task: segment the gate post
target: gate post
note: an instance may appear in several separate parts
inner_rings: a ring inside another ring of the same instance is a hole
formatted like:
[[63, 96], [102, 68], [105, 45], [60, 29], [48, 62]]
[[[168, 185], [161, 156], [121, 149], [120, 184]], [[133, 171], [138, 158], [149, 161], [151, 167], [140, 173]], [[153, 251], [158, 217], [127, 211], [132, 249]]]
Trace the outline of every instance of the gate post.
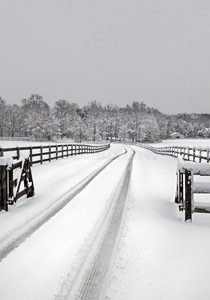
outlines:
[[192, 195], [191, 186], [192, 181], [191, 172], [190, 170], [185, 169], [185, 221], [189, 220], [192, 221], [192, 205], [191, 200]]
[[179, 210], [183, 210], [183, 171], [181, 170], [180, 169], [177, 173], [177, 190], [175, 199], [175, 203], [179, 204]]
[[180, 202], [183, 207], [183, 172], [181, 171], [179, 171], [179, 188], [180, 186], [179, 195], [179, 204]]
[[7, 196], [7, 178], [6, 163], [5, 159], [1, 157], [0, 160], [0, 210], [4, 210], [8, 211]]

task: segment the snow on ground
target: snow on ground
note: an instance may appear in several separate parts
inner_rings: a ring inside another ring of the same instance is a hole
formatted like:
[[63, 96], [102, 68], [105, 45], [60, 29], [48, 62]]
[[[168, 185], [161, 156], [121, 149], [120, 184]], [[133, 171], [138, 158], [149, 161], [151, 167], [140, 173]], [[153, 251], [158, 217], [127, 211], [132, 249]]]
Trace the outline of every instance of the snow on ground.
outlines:
[[1, 224], [3, 224], [0, 234], [0, 240], [7, 234], [15, 231], [16, 228], [34, 216], [38, 215], [44, 208], [48, 208], [51, 204], [55, 203], [57, 199], [65, 196], [70, 190], [73, 187], [84, 178], [91, 174], [96, 169], [103, 165], [105, 161], [119, 153], [121, 153], [125, 150], [119, 145], [101, 153], [80, 155], [45, 163], [43, 165], [37, 164], [32, 167], [32, 172], [35, 189], [35, 196], [31, 198], [22, 197], [17, 203], [9, 207], [9, 213], [2, 211], [0, 212]]
[[193, 215], [193, 223], [185, 223], [183, 213], [179, 212], [177, 206], [174, 202], [175, 186], [176, 159], [168, 157], [156, 155], [146, 150], [141, 149], [137, 153], [133, 170], [133, 180], [130, 192], [130, 201], [128, 207], [125, 223], [123, 228], [113, 269], [109, 288], [107, 294], [107, 299], [114, 300], [124, 300], [129, 299], [136, 300], [141, 299], [146, 300], [179, 299], [183, 300], [192, 299], [209, 299], [210, 294], [209, 289], [210, 263], [209, 253], [210, 249], [209, 232], [210, 234], [210, 215], [196, 214]]
[[16, 140], [18, 141], [12, 140], [8, 141], [0, 140], [0, 148], [19, 147], [23, 147], [38, 146], [43, 145], [56, 144], [55, 142], [49, 141], [40, 142], [36, 141], [24, 141]]
[[210, 140], [208, 139], [172, 139], [168, 140], [163, 140], [163, 141], [159, 143], [149, 144], [152, 146], [157, 147], [174, 146], [184, 146], [189, 147], [187, 146], [196, 147], [201, 147], [205, 148], [206, 147], [210, 147]]
[[[184, 222], [184, 212], [179, 212], [177, 206], [174, 202], [175, 192], [177, 162], [175, 158], [157, 155], [147, 150], [133, 147], [136, 151], [131, 178], [131, 184], [129, 192], [128, 206], [112, 270], [108, 289], [106, 295], [106, 300], [168, 300], [209, 299], [210, 295], [209, 287], [210, 265], [210, 243], [209, 239], [210, 229], [210, 214], [194, 214], [192, 223]], [[75, 275], [82, 261], [109, 204], [113, 190], [125, 165], [126, 157], [122, 156], [109, 166], [98, 176], [72, 201], [61, 211], [39, 229], [0, 263], [0, 277], [1, 299], [7, 300], [50, 299], [65, 299]], [[43, 207], [47, 206], [58, 197], [62, 196], [71, 186], [105, 161], [105, 159], [123, 151], [121, 145], [112, 145], [110, 149], [104, 152], [88, 156], [77, 156], [33, 167], [32, 171], [34, 175], [36, 195], [33, 199], [19, 199], [16, 205], [9, 208], [8, 212], [0, 212], [1, 237], [11, 231], [25, 219], [31, 217]], [[56, 183], [59, 176], [59, 184]]]

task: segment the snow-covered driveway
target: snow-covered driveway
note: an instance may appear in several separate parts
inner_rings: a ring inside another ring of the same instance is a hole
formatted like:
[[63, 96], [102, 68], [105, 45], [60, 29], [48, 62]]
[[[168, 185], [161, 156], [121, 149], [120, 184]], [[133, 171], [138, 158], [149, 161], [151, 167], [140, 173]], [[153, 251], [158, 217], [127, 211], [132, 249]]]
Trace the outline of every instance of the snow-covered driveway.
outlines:
[[[210, 294], [208, 280], [210, 273], [210, 259], [208, 255], [210, 248], [208, 240], [210, 229], [210, 215], [193, 215], [193, 223], [185, 223], [182, 214], [174, 203], [176, 171], [176, 159], [168, 157], [156, 155], [149, 151], [135, 147], [112, 145], [110, 149], [104, 152], [91, 155], [78, 156], [32, 167], [35, 184], [36, 195], [31, 199], [20, 199], [15, 206], [9, 208], [9, 212], [0, 212], [0, 249], [7, 248], [8, 244], [13, 245], [2, 257], [0, 264], [0, 297], [5, 300], [75, 299], [75, 294], [79, 299], [142, 300], [183, 299], [209, 299]], [[118, 219], [116, 234], [110, 239], [114, 226], [114, 219]], [[121, 202], [123, 204], [119, 211], [120, 219], [115, 214]], [[94, 282], [87, 281], [88, 276], [96, 278]], [[98, 279], [100, 283], [99, 289], [94, 289]], [[101, 268], [105, 275], [100, 277]], [[56, 209], [61, 202], [65, 204]], [[112, 223], [111, 232], [107, 230]], [[90, 273], [93, 268], [97, 268], [95, 272]], [[11, 244], [17, 238], [17, 244]], [[88, 293], [86, 286], [90, 286]], [[98, 258], [100, 263], [95, 264]], [[49, 212], [55, 207], [53, 213]], [[38, 222], [44, 218], [43, 222]], [[105, 264], [101, 263], [105, 259]]]

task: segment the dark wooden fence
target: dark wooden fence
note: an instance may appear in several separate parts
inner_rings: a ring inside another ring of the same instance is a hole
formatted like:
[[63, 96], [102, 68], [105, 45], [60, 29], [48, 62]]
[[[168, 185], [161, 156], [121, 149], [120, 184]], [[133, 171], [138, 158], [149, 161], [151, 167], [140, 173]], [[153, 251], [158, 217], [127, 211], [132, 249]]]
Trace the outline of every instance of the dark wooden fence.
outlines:
[[4, 210], [8, 211], [8, 205], [14, 204], [18, 199], [24, 195], [27, 195], [27, 197], [32, 197], [34, 194], [34, 186], [32, 176], [30, 163], [29, 159], [21, 160], [14, 164], [8, 165], [6, 161], [1, 158], [0, 165], [0, 210]]
[[194, 203], [194, 194], [210, 194], [210, 182], [205, 181], [203, 182], [195, 180], [195, 175], [199, 175], [203, 178], [206, 176], [210, 176], [210, 170], [209, 165], [203, 164], [198, 164], [188, 163], [186, 164], [180, 164], [177, 171], [177, 189], [176, 193], [175, 202], [179, 205], [179, 209], [185, 212], [185, 221], [192, 220], [192, 215], [195, 211], [195, 213], [210, 213], [210, 204], [205, 204], [199, 205], [199, 203]]
[[209, 148], [195, 147], [177, 146], [159, 147], [154, 147], [142, 144], [136, 144], [136, 145], [149, 150], [157, 154], [166, 155], [176, 157], [181, 157], [185, 160], [187, 160], [195, 162], [199, 162], [205, 161], [209, 163], [210, 159], [210, 150]]
[[108, 144], [94, 145], [72, 144], [61, 144], [49, 145], [26, 147], [1, 148], [0, 149], [0, 156], [3, 156], [8, 153], [14, 159], [18, 159], [20, 158], [20, 154], [23, 153], [27, 156], [29, 157], [31, 165], [48, 161], [52, 161], [52, 160], [71, 156], [76, 155], [100, 152], [106, 150], [110, 147], [110, 146], [109, 142]]
[[[41, 163], [52, 160], [71, 156], [76, 155], [100, 152], [106, 150], [110, 147], [110, 144], [100, 145], [65, 144], [67, 145], [55, 144], [57, 145], [40, 146], [26, 147], [4, 148], [0, 148], [0, 210], [8, 210], [8, 205], [14, 204], [18, 199], [24, 195], [30, 197], [34, 195], [34, 187], [31, 169], [32, 164]], [[28, 157], [25, 160], [24, 157]], [[13, 161], [16, 160], [16, 163]]]
[[194, 175], [206, 176], [210, 176], [210, 165], [205, 163], [209, 163], [210, 157], [210, 152], [209, 148], [195, 147], [178, 146], [160, 147], [153, 147], [148, 145], [140, 144], [135, 144], [140, 147], [144, 148], [153, 152], [157, 154], [166, 155], [178, 158], [179, 157], [188, 162], [181, 163], [181, 164], [177, 171], [177, 187], [176, 192], [175, 201], [179, 206], [179, 210], [185, 211], [185, 221], [192, 221], [192, 215], [194, 212], [201, 213], [210, 213], [210, 205], [202, 206], [194, 205], [194, 194], [210, 194], [210, 183], [204, 182], [195, 182]]

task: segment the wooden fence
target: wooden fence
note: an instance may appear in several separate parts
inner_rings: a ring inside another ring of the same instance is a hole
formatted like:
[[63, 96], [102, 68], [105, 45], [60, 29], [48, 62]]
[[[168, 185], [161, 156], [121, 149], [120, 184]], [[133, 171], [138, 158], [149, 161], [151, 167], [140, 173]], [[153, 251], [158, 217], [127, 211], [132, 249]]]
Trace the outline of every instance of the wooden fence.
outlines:
[[194, 212], [201, 213], [210, 213], [210, 203], [203, 204], [195, 203], [194, 198], [194, 194], [210, 194], [210, 181], [203, 181], [203, 182], [195, 180], [195, 175], [204, 177], [210, 176], [210, 170], [209, 165], [205, 164], [194, 164], [191, 162], [186, 163], [182, 163], [178, 164], [177, 177], [177, 189], [176, 194], [175, 201], [179, 206], [179, 210], [185, 210], [185, 221], [192, 220], [192, 215]]
[[71, 156], [76, 155], [100, 152], [106, 150], [110, 147], [110, 146], [109, 142], [108, 144], [96, 145], [71, 144], [62, 144], [48, 145], [38, 146], [26, 147], [0, 148], [0, 156], [5, 156], [3, 155], [8, 154], [14, 159], [19, 159], [21, 153], [29, 157], [31, 165], [48, 161], [52, 161], [52, 160]]
[[184, 166], [179, 167], [177, 171], [177, 188], [176, 192], [175, 201], [179, 206], [179, 210], [185, 211], [185, 221], [192, 221], [192, 215], [194, 212], [201, 213], [210, 213], [210, 203], [206, 206], [194, 206], [194, 194], [210, 194], [210, 183], [206, 182], [195, 182], [194, 175], [206, 176], [210, 176], [210, 165], [208, 164], [210, 159], [210, 148], [194, 147], [179, 146], [161, 147], [154, 147], [142, 144], [135, 144], [143, 149], [144, 148], [153, 152], [157, 154], [166, 155], [178, 158], [182, 158], [185, 162], [184, 161]]
[[177, 146], [159, 147], [154, 147], [142, 144], [135, 144], [138, 146], [149, 150], [157, 154], [166, 155], [176, 157], [181, 157], [185, 160], [202, 163], [201, 162], [205, 161], [209, 163], [210, 159], [210, 150], [209, 148], [195, 147]]
[[[52, 160], [71, 156], [76, 155], [100, 152], [106, 150], [110, 147], [110, 144], [100, 145], [93, 145], [71, 144], [61, 145], [57, 144], [55, 145], [27, 147], [4, 148], [0, 148], [0, 210], [8, 210], [8, 205], [14, 204], [17, 200], [24, 195], [30, 197], [34, 195], [34, 187], [31, 169], [32, 164], [41, 163]], [[16, 163], [13, 161], [16, 160]], [[23, 157], [27, 157], [26, 159]]]

